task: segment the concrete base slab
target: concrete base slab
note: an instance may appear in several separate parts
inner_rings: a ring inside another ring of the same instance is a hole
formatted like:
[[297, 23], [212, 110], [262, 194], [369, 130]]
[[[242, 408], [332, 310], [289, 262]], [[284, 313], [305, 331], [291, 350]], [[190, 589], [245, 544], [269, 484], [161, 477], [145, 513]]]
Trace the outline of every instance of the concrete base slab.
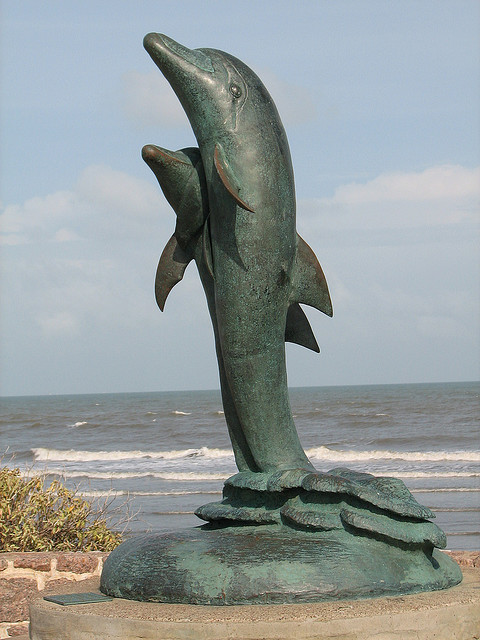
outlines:
[[[293, 640], [422, 640], [480, 640], [480, 571], [466, 568], [462, 583], [447, 590], [393, 597], [308, 604], [222, 606], [161, 604], [138, 602], [120, 599], [98, 604], [63, 606], [39, 599], [31, 602], [30, 640], [140, 640]], [[84, 591], [98, 591], [99, 581], [95, 579], [72, 585], [66, 585], [57, 593], [70, 593]]]

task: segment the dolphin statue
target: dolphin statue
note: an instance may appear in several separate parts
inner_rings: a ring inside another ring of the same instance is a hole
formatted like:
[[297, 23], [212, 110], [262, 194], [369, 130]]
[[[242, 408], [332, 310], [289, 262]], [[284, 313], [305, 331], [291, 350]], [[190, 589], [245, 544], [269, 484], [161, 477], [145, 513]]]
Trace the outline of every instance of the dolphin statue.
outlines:
[[147, 34], [143, 44], [174, 89], [188, 115], [199, 146], [172, 151], [151, 144], [141, 151], [177, 216], [175, 230], [160, 256], [155, 283], [155, 297], [162, 311], [170, 291], [182, 278], [189, 262], [195, 261], [206, 296], [214, 332], [224, 412], [239, 472], [225, 481], [222, 501], [202, 505], [194, 513], [214, 526], [143, 536], [125, 542], [111, 553], [102, 572], [100, 589], [108, 595], [138, 600], [211, 605], [269, 603], [396, 595], [445, 588], [462, 581], [460, 568], [433, 549], [446, 547], [446, 534], [430, 520], [435, 514], [418, 503], [401, 480], [339, 468], [323, 473], [315, 470], [301, 447], [288, 400], [284, 340], [290, 340], [318, 352], [318, 346], [300, 303], [308, 304], [331, 316], [332, 306], [324, 274], [311, 249], [296, 233], [293, 171], [286, 136], [272, 99], [255, 73], [231, 55], [212, 49], [190, 50], [161, 34]]
[[195, 258], [205, 292], [214, 329], [225, 415], [239, 470], [264, 472], [291, 469], [313, 469], [299, 441], [289, 404], [284, 343], [285, 339], [319, 350], [307, 319], [298, 303], [310, 305], [331, 316], [332, 306], [324, 274], [312, 250], [298, 235], [295, 228], [295, 191], [292, 165], [286, 134], [272, 99], [258, 76], [235, 56], [213, 49], [189, 49], [164, 35], [152, 33], [145, 36], [144, 46], [179, 98], [193, 129], [199, 148], [173, 152], [150, 145], [143, 148], [143, 157], [154, 171], [167, 198], [177, 214], [176, 228], [160, 259], [156, 280], [156, 300], [162, 310], [169, 291], [181, 278], [188, 263]]
[[156, 281], [157, 302], [162, 309], [169, 291], [180, 280], [189, 261], [195, 258], [206, 294], [214, 330], [226, 420], [239, 470], [267, 472], [291, 469], [313, 469], [300, 443], [293, 420], [288, 397], [284, 341], [290, 339], [318, 352], [318, 345], [299, 303], [310, 305], [332, 317], [332, 305], [324, 274], [312, 250], [295, 232], [295, 194], [293, 170], [286, 134], [273, 101], [262, 82], [252, 70], [232, 55], [213, 49], [188, 49], [165, 35], [151, 33], [144, 37], [144, 46], [179, 98], [193, 129], [199, 148], [172, 152], [150, 145], [143, 149], [143, 157], [154, 171], [167, 198], [177, 213], [176, 229], [160, 259]]

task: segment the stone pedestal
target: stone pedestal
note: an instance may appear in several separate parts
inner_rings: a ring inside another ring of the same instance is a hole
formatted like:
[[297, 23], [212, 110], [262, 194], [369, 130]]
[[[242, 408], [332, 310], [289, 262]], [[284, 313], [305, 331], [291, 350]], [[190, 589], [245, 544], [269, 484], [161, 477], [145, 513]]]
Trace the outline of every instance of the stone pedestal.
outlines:
[[[372, 640], [476, 640], [480, 626], [480, 573], [477, 569], [465, 568], [463, 583], [450, 589], [404, 596], [355, 600], [332, 601], [312, 604], [230, 606], [214, 606], [157, 604], [118, 599], [105, 603], [64, 607], [37, 598], [31, 605], [31, 640], [137, 640], [141, 637], [145, 640], [289, 640]], [[63, 592], [99, 590], [98, 578], [74, 585], [63, 585]]]

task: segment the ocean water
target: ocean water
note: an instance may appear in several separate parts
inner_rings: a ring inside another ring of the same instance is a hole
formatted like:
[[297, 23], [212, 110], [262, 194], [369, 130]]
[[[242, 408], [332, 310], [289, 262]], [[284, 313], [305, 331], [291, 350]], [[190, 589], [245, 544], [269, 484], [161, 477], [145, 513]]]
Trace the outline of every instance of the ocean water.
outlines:
[[[116, 518], [130, 517], [126, 525], [129, 532], [183, 528], [202, 524], [193, 512], [199, 505], [220, 499], [223, 481], [236, 471], [218, 391], [173, 392], [76, 395], [2, 398], [0, 402], [0, 451], [3, 465], [21, 468], [24, 474], [43, 473], [50, 478], [59, 477], [93, 501], [110, 501]], [[296, 388], [290, 390], [291, 405], [302, 444], [313, 464], [323, 472], [340, 465], [378, 475], [391, 475], [403, 480], [419, 502], [436, 512], [436, 522], [447, 533], [449, 549], [480, 550], [480, 399], [480, 383], [427, 384]]]

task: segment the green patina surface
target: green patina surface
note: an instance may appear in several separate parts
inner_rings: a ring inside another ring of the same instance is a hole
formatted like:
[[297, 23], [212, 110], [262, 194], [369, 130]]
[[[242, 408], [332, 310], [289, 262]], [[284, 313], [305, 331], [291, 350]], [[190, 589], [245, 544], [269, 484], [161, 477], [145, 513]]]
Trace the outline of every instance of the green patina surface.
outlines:
[[278, 526], [223, 527], [218, 528], [206, 526], [195, 529], [183, 530], [168, 534], [151, 534], [125, 543], [112, 552], [106, 562], [100, 588], [111, 596], [155, 602], [220, 605], [297, 603], [406, 594], [447, 588], [461, 581], [461, 573], [457, 564], [441, 552], [426, 553], [421, 545], [411, 545], [406, 553], [405, 546], [388, 544], [381, 540], [350, 534], [344, 530], [311, 533]]
[[110, 555], [102, 575], [102, 591], [111, 595], [143, 600], [213, 604], [295, 602], [408, 593], [449, 587], [462, 579], [458, 565], [433, 550], [446, 544], [444, 532], [428, 520], [435, 515], [416, 501], [401, 481], [337, 468], [324, 474], [314, 470], [299, 441], [289, 404], [284, 343], [286, 339], [318, 352], [318, 345], [300, 303], [310, 305], [331, 316], [333, 312], [325, 276], [312, 250], [296, 232], [293, 170], [286, 135], [273, 101], [258, 76], [241, 61], [227, 53], [211, 49], [191, 50], [161, 34], [147, 34], [143, 45], [175, 91], [192, 125], [199, 147], [172, 151], [149, 144], [141, 151], [177, 216], [175, 231], [163, 251], [156, 271], [155, 296], [162, 311], [169, 292], [181, 279], [189, 262], [195, 260], [207, 300], [214, 331], [224, 412], [239, 473], [225, 482], [223, 501], [202, 506], [195, 513], [211, 524], [206, 527], [159, 536], [143, 537], [123, 544]]
[[312, 468], [300, 444], [289, 405], [284, 344], [286, 338], [317, 350], [318, 346], [299, 302], [309, 304], [331, 316], [332, 307], [324, 275], [311, 249], [296, 233], [294, 178], [287, 138], [274, 104], [260, 79], [240, 61], [226, 53], [208, 49], [190, 51], [157, 33], [145, 37], [146, 48], [177, 94], [192, 125], [200, 149], [172, 152], [149, 145], [142, 151], [177, 215], [176, 231], [160, 260], [156, 283], [157, 300], [162, 309], [169, 291], [182, 276], [188, 262], [194, 257], [203, 283], [214, 328], [225, 414], [239, 470], [264, 471], [293, 468]]

